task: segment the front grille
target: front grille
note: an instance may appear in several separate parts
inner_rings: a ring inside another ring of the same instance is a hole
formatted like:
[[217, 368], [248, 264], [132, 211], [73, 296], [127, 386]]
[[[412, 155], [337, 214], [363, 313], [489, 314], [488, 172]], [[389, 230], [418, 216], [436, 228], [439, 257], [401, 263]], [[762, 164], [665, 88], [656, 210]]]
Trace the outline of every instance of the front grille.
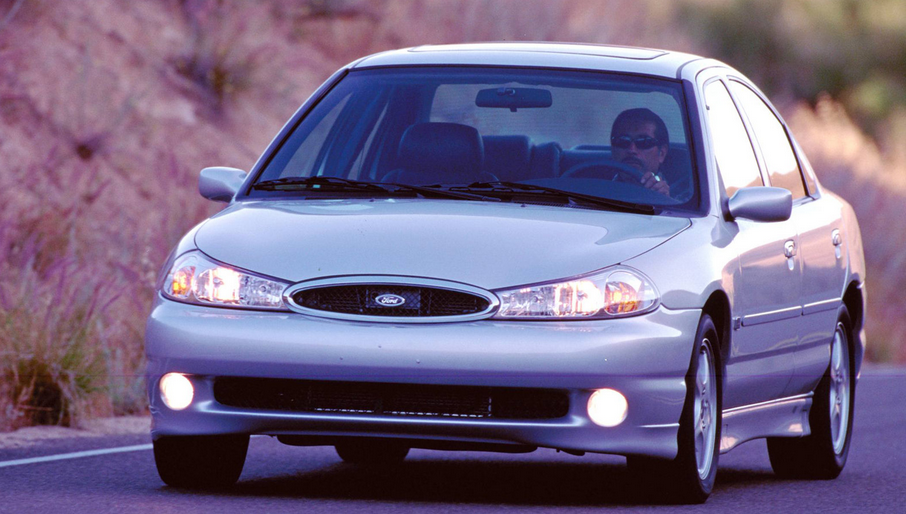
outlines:
[[554, 419], [564, 417], [569, 409], [569, 399], [565, 392], [554, 390], [515, 388], [345, 382], [229, 377], [222, 377], [215, 380], [214, 391], [215, 400], [222, 405], [240, 408], [298, 412], [366, 414], [398, 416], [516, 419]]
[[292, 295], [293, 302], [304, 308], [336, 313], [375, 316], [416, 317], [426, 317], [458, 316], [478, 313], [487, 310], [490, 304], [486, 298], [464, 292], [428, 287], [396, 285], [349, 285], [331, 286], [302, 290]]

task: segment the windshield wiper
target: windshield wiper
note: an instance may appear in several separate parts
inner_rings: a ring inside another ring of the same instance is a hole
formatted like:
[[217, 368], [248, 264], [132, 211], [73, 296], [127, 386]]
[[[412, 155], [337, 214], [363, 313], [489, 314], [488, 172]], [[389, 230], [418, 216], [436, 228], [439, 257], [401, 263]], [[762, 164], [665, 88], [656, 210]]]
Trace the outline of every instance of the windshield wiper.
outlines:
[[313, 191], [338, 191], [377, 192], [385, 194], [396, 194], [401, 192], [416, 193], [424, 196], [428, 196], [474, 200], [492, 201], [499, 202], [499, 198], [474, 193], [454, 191], [434, 188], [440, 186], [419, 186], [397, 183], [375, 183], [335, 177], [323, 176], [315, 176], [311, 177], [287, 177], [259, 182], [253, 185], [253, 189], [263, 190], [292, 191], [308, 190]]
[[516, 194], [533, 193], [559, 196], [566, 199], [572, 204], [581, 202], [620, 211], [653, 215], [658, 211], [654, 206], [650, 205], [611, 199], [549, 187], [510, 181], [493, 181], [489, 182], [476, 182], [461, 188], [454, 188], [455, 191], [487, 190], [486, 193], [503, 193]]
[[306, 190], [342, 190], [386, 192], [389, 191], [377, 184], [335, 177], [323, 176], [314, 176], [310, 177], [287, 177], [263, 181], [252, 185], [252, 189], [265, 190], [291, 191]]
[[456, 198], [473, 200], [492, 201], [497, 202], [502, 201], [498, 198], [469, 192], [454, 191], [449, 189], [441, 189], [442, 185], [419, 186], [397, 183], [383, 183], [380, 185], [395, 186], [398, 190], [418, 192], [424, 195], [442, 196], [452, 198]]

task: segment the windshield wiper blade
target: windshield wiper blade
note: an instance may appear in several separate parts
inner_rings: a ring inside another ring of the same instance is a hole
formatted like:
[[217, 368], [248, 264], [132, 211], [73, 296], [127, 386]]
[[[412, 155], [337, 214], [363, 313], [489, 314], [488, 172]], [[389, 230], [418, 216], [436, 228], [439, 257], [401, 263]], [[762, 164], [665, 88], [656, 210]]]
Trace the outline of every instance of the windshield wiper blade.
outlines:
[[444, 189], [442, 185], [417, 186], [413, 185], [397, 183], [383, 183], [380, 185], [393, 186], [399, 189], [396, 190], [411, 191], [419, 193], [424, 195], [441, 196], [453, 198], [473, 200], [492, 201], [497, 202], [502, 201], [498, 198], [470, 192], [453, 191], [449, 189]]
[[373, 183], [336, 177], [322, 176], [313, 176], [311, 177], [287, 177], [259, 182], [253, 185], [253, 189], [290, 191], [301, 190], [343, 190], [391, 192], [390, 190]]
[[464, 187], [466, 191], [487, 189], [491, 192], [504, 193], [540, 193], [564, 197], [572, 202], [579, 201], [595, 205], [628, 212], [646, 214], [654, 214], [658, 211], [654, 206], [650, 205], [611, 199], [549, 187], [510, 181], [492, 181], [490, 182], [476, 182]]
[[437, 196], [449, 198], [500, 202], [499, 198], [487, 196], [475, 193], [451, 191], [446, 189], [436, 189], [442, 186], [419, 186], [397, 183], [375, 183], [335, 177], [323, 176], [314, 176], [312, 177], [287, 177], [259, 182], [254, 185], [252, 189], [266, 190], [289, 191], [307, 190], [316, 191], [338, 191], [379, 192], [385, 194], [396, 194], [402, 192], [419, 194], [423, 196]]

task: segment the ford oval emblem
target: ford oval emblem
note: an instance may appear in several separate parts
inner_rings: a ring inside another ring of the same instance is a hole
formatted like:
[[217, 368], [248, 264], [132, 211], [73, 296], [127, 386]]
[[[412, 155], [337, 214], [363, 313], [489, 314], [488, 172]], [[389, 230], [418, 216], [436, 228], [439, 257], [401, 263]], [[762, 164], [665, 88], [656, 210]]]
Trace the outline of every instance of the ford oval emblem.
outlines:
[[382, 294], [376, 297], [374, 301], [380, 306], [385, 307], [397, 307], [402, 305], [406, 303], [406, 299], [399, 295], [387, 293], [388, 294]]

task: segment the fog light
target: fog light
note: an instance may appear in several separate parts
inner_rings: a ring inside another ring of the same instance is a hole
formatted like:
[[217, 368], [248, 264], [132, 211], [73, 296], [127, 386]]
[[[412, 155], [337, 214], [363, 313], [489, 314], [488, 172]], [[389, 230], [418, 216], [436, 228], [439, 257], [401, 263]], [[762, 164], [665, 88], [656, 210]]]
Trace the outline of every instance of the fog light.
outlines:
[[194, 389], [191, 383], [185, 375], [177, 373], [168, 373], [161, 378], [160, 383], [160, 388], [161, 396], [165, 404], [172, 410], [181, 410], [189, 406], [193, 399], [194, 395]]
[[587, 407], [588, 413], [590, 418], [595, 424], [605, 427], [615, 427], [621, 423], [626, 419], [628, 411], [628, 404], [626, 398], [620, 393], [612, 389], [601, 389], [596, 391], [590, 396]]

